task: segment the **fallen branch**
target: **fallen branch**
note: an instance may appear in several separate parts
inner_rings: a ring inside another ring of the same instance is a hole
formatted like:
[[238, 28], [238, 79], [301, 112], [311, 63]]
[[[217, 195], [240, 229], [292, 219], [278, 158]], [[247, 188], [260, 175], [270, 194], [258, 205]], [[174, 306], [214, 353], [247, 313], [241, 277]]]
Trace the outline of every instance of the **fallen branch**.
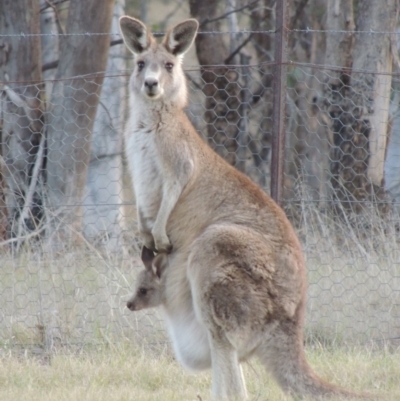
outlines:
[[[43, 160], [44, 155], [45, 143], [45, 137], [46, 136], [42, 135], [39, 146], [34, 166], [30, 184], [26, 195], [24, 204], [19, 220], [18, 227], [17, 238], [20, 238], [25, 227], [25, 221], [29, 216], [33, 199], [34, 194], [36, 189], [36, 185], [38, 181], [39, 175]], [[23, 241], [18, 241], [16, 249], [18, 252]]]

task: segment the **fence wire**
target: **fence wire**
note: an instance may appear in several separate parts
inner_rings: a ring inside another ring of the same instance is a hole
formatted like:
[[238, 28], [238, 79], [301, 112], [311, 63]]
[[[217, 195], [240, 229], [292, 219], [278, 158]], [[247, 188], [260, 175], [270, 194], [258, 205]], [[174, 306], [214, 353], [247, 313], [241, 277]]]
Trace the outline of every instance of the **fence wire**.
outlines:
[[[141, 265], [138, 256], [140, 244], [136, 229], [135, 202], [126, 166], [122, 136], [128, 110], [128, 71], [120, 61], [126, 59], [117, 55], [113, 62], [114, 70], [83, 77], [48, 77], [38, 84], [4, 79], [1, 84], [0, 245], [0, 343], [3, 348], [28, 346], [49, 351], [64, 347], [80, 347], [127, 338], [151, 344], [166, 341], [164, 329], [157, 311], [132, 314], [124, 307]], [[287, 63], [286, 115], [284, 121], [286, 135], [284, 197], [284, 207], [299, 235], [306, 255], [309, 278], [307, 329], [309, 334], [324, 341], [344, 340], [361, 342], [400, 339], [400, 333], [400, 201], [400, 81], [397, 74], [354, 70], [291, 61]], [[273, 109], [274, 62], [250, 63], [250, 57], [243, 56], [235, 64], [185, 67], [189, 90], [188, 116], [199, 133], [221, 156], [269, 192]], [[372, 79], [379, 89], [377, 100], [364, 84]]]

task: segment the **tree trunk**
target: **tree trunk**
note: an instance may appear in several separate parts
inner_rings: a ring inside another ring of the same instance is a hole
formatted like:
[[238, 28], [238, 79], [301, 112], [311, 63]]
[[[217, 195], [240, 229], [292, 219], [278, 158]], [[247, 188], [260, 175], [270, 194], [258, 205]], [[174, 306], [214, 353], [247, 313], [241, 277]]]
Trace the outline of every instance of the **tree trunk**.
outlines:
[[[44, 66], [59, 60], [59, 45], [58, 28], [56, 20], [57, 16], [53, 7], [48, 7], [43, 11], [41, 12], [40, 17], [41, 33], [44, 35], [41, 37], [42, 61], [42, 65]], [[55, 68], [50, 68], [42, 73], [45, 86], [47, 102], [50, 100], [54, 82], [53, 81], [56, 75], [57, 69]], [[48, 0], [40, 0], [41, 9], [48, 4]]]
[[254, 45], [257, 58], [257, 62], [260, 66], [258, 71], [260, 83], [259, 89], [254, 92], [251, 101], [251, 106], [252, 110], [257, 111], [257, 118], [260, 122], [260, 128], [253, 140], [249, 141], [249, 147], [253, 157], [254, 165], [258, 172], [258, 182], [261, 187], [266, 189], [270, 187], [266, 177], [269, 175], [269, 164], [271, 144], [272, 118], [272, 80], [273, 76], [271, 66], [266, 64], [273, 61], [273, 34], [262, 33], [259, 31], [270, 31], [274, 29], [275, 24], [274, 5], [276, 0], [263, 0], [262, 4], [256, 3], [250, 9], [250, 26], [252, 31], [258, 31], [252, 35], [252, 44]]
[[[4, 172], [4, 167], [3, 158], [0, 152], [0, 241], [7, 239], [8, 223], [8, 217], [6, 201], [5, 195], [6, 191], [6, 184]], [[0, 129], [0, 143], [1, 141], [1, 127]]]
[[72, 229], [80, 232], [82, 223], [82, 209], [81, 205], [84, 194], [90, 157], [90, 147], [92, 136], [92, 129], [99, 101], [99, 97], [103, 80], [103, 72], [106, 68], [110, 39], [109, 35], [84, 35], [88, 33], [110, 32], [114, 0], [71, 0], [66, 29], [66, 33], [76, 34], [63, 37], [61, 41], [59, 63], [56, 78], [60, 80], [55, 83], [52, 94], [48, 116], [48, 148], [47, 167], [48, 199], [50, 210], [60, 218], [64, 223], [71, 224]]
[[[121, 44], [110, 48], [106, 74], [103, 84], [101, 94], [93, 129], [93, 135], [90, 161], [84, 199], [84, 232], [86, 237], [92, 240], [105, 242], [108, 247], [115, 248], [118, 244], [122, 230], [122, 220], [123, 216], [121, 212], [122, 198], [122, 148], [121, 137], [126, 106], [126, 78], [116, 76], [122, 71], [126, 70], [125, 47]], [[124, 14], [125, 0], [117, 0], [115, 4], [111, 32], [119, 32], [119, 27], [118, 19]], [[111, 40], [120, 38], [111, 36]]]
[[[331, 170], [333, 187], [335, 195], [347, 209], [357, 212], [361, 211], [365, 202], [384, 201], [386, 197], [383, 185], [384, 162], [387, 143], [389, 105], [390, 98], [392, 62], [391, 39], [389, 34], [365, 34], [366, 31], [395, 31], [398, 12], [398, 0], [385, 0], [381, 2], [358, 2], [356, 31], [364, 31], [355, 35], [352, 67], [353, 71], [347, 70], [350, 56], [348, 45], [343, 41], [346, 53], [341, 49], [346, 55], [339, 59], [344, 67], [339, 77], [337, 86], [332, 82], [332, 97], [327, 100], [331, 105], [327, 108], [332, 124], [333, 141]], [[333, 61], [334, 44], [332, 39], [332, 47], [327, 46], [327, 65]], [[347, 3], [342, 4], [337, 0], [335, 4], [340, 19]], [[387, 204], [380, 205], [381, 212], [387, 210]], [[347, 5], [350, 13], [352, 4]], [[336, 25], [327, 28], [336, 28]]]
[[327, 10], [327, 31], [341, 31], [346, 33], [328, 33], [326, 39], [326, 48], [325, 65], [338, 68], [333, 70], [327, 69], [324, 73], [323, 98], [321, 104], [321, 109], [326, 114], [326, 118], [322, 117], [327, 122], [330, 144], [331, 144], [330, 159], [331, 186], [333, 190], [333, 196], [343, 200], [347, 197], [341, 188], [342, 160], [344, 156], [342, 151], [342, 147], [344, 143], [344, 127], [351, 125], [349, 109], [350, 83], [350, 78], [352, 62], [352, 55], [354, 43], [354, 29], [353, 0], [336, 0], [328, 3]]
[[[323, 208], [327, 198], [327, 172], [329, 164], [329, 145], [326, 124], [322, 121], [317, 102], [323, 87], [324, 71], [307, 66], [294, 68], [294, 75], [296, 81], [293, 86], [289, 86], [288, 91], [290, 95], [289, 107], [290, 113], [290, 119], [287, 142], [285, 173], [285, 198], [289, 200], [307, 195], [307, 199], [317, 201]], [[325, 36], [318, 32], [306, 33], [302, 32], [291, 35], [292, 53], [291, 58], [301, 62], [320, 65], [324, 64], [325, 50]], [[309, 0], [307, 8], [303, 8], [300, 13], [299, 7], [304, 5], [304, 1], [298, 2], [297, 7], [292, 13], [291, 23], [297, 23], [290, 28], [305, 30], [311, 26], [313, 31], [326, 30], [325, 21], [320, 17], [326, 13], [326, 0]]]
[[[202, 89], [206, 97], [205, 104], [206, 111], [204, 116], [207, 124], [207, 138], [212, 147], [232, 165], [236, 165], [237, 161], [236, 154], [238, 147], [238, 124], [241, 118], [239, 110], [240, 102], [240, 87], [238, 83], [238, 75], [236, 69], [225, 65], [225, 61], [229, 55], [221, 34], [203, 34], [199, 33], [195, 43], [198, 60], [201, 67], [201, 76], [204, 84]], [[189, 1], [191, 15], [200, 21], [200, 31], [218, 31], [220, 26], [219, 21], [205, 24], [205, 21], [215, 18], [218, 14], [218, 1], [210, 0], [199, 1], [195, 0]]]
[[[3, 170], [7, 186], [6, 201], [9, 211], [11, 234], [16, 235], [22, 226], [34, 229], [41, 217], [42, 210], [39, 196], [36, 189], [36, 183], [31, 180], [38, 150], [42, 139], [43, 117], [41, 95], [41, 56], [40, 37], [35, 35], [40, 34], [39, 3], [34, 0], [3, 0], [0, 4], [0, 31], [4, 34], [16, 34], [23, 33], [27, 36], [13, 36], [1, 38], [0, 47], [0, 80], [4, 82], [2, 87], [3, 93], [1, 105], [3, 120], [2, 124], [1, 149], [5, 164]], [[19, 224], [18, 219], [24, 210], [23, 218]]]
[[[392, 38], [387, 34], [369, 34], [356, 33], [353, 61], [353, 70], [371, 70], [379, 74], [357, 73], [352, 73], [352, 88], [361, 95], [358, 102], [360, 114], [360, 118], [366, 119], [369, 131], [368, 137], [369, 151], [369, 157], [366, 176], [369, 182], [378, 189], [382, 187], [383, 181], [384, 164], [387, 141], [390, 96], [391, 92], [392, 70]], [[385, 0], [379, 3], [369, 2], [361, 2], [358, 7], [357, 30], [362, 31], [384, 31], [395, 32], [399, 8], [398, 0]]]
[[[391, 107], [392, 111], [386, 157], [385, 162], [384, 180], [385, 184], [385, 189], [389, 191], [390, 195], [394, 200], [394, 206], [400, 213], [400, 135], [400, 115], [399, 111], [400, 107], [400, 85], [397, 79], [393, 84], [393, 95], [391, 101]], [[393, 44], [393, 50], [400, 51], [400, 45], [399, 41], [396, 41], [396, 45]], [[399, 28], [396, 28], [396, 32], [399, 33]]]
[[[393, 120], [391, 133], [389, 142], [385, 166], [385, 188], [389, 191], [391, 196], [395, 201], [396, 206], [399, 212], [400, 210], [400, 142], [400, 116], [397, 112]], [[398, 96], [396, 100], [398, 107], [400, 98], [399, 100]], [[397, 88], [398, 91], [400, 88]]]

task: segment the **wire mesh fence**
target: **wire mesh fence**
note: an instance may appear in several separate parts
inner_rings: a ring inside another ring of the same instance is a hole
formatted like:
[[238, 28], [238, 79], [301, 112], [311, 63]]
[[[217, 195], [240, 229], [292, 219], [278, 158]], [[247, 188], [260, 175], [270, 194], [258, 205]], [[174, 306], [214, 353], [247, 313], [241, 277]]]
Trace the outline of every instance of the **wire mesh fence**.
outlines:
[[[148, 344], [167, 341], [158, 311], [132, 314], [124, 307], [141, 265], [138, 255], [140, 244], [136, 230], [135, 201], [126, 167], [122, 134], [128, 111], [128, 83], [129, 73], [123, 48], [116, 38], [115, 53], [104, 73], [70, 77], [49, 77], [38, 83], [15, 81], [5, 78], [1, 83], [1, 138], [0, 193], [1, 240], [0, 297], [0, 343], [3, 348], [28, 346], [49, 350], [62, 347], [81, 347], [126, 338]], [[309, 277], [307, 331], [321, 340], [372, 341], [400, 339], [400, 298], [399, 195], [400, 181], [399, 78], [397, 73], [359, 70], [290, 60], [286, 64], [286, 111], [281, 122], [285, 128], [286, 149], [282, 154], [284, 169], [283, 206], [299, 234], [306, 254]], [[273, 86], [277, 63], [270, 61], [255, 62], [258, 47], [238, 55], [234, 62], [215, 65], [187, 65], [185, 71], [189, 87], [188, 116], [200, 134], [219, 154], [269, 192], [271, 177], [271, 145], [274, 134]], [[241, 32], [274, 36], [274, 31], [262, 30]], [[293, 30], [291, 34], [319, 33]], [[232, 33], [209, 31], [207, 35]]]

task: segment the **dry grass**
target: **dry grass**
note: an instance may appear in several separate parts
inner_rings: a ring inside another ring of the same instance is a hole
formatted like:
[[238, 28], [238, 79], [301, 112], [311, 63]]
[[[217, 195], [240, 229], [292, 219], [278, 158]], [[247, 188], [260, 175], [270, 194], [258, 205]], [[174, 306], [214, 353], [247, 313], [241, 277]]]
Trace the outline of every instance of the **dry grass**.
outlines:
[[8, 253], [1, 255], [0, 284], [0, 297], [2, 305], [0, 312], [0, 346], [11, 348], [15, 346], [38, 346], [50, 350], [54, 347], [63, 346], [78, 348], [90, 344], [102, 344], [112, 339], [135, 338], [139, 340], [144, 334], [149, 342], [165, 341], [164, 328], [156, 310], [140, 314], [133, 314], [125, 308], [126, 301], [130, 295], [136, 274], [141, 266], [136, 256], [113, 253], [101, 254], [91, 247], [54, 254], [38, 251], [26, 250], [16, 257]]
[[[129, 400], [142, 401], [209, 400], [210, 376], [208, 372], [193, 374], [186, 372], [173, 360], [167, 347], [161, 347], [153, 351], [128, 344], [120, 344], [116, 346], [103, 346], [91, 351], [87, 351], [76, 354], [53, 353], [49, 360], [39, 356], [33, 357], [27, 354], [23, 355], [11, 352], [3, 354], [0, 360], [0, 399], [11, 401], [61, 401], [65, 400], [72, 401], [125, 401]], [[375, 394], [384, 394], [383, 400], [398, 400], [400, 393], [400, 383], [398, 379], [400, 368], [400, 353], [383, 350], [378, 352], [356, 349], [336, 349], [328, 351], [320, 348], [311, 348], [308, 353], [310, 362], [321, 377], [348, 388], [359, 391], [369, 391]], [[255, 361], [244, 365], [246, 379], [251, 400], [281, 401], [291, 399], [284, 395], [258, 363]]]
[[[143, 314], [131, 314], [125, 307], [125, 303], [131, 292], [137, 272], [142, 266], [135, 252], [102, 252], [86, 243], [78, 249], [72, 248], [56, 253], [39, 247], [23, 249], [17, 256], [9, 252], [0, 254], [0, 303], [0, 345], [41, 344], [50, 349], [53, 345], [101, 343], [108, 339], [143, 338], [144, 333], [150, 342], [164, 341], [163, 326], [156, 311]], [[400, 337], [400, 246], [393, 225], [399, 218], [394, 219], [392, 224], [376, 219], [369, 230], [361, 233], [351, 226], [340, 223], [328, 215], [320, 213], [312, 204], [304, 202], [298, 231], [306, 254], [309, 280], [307, 323], [307, 332], [324, 343], [338, 343], [342, 342], [364, 343], [376, 340], [385, 342]]]
[[307, 264], [309, 283], [307, 319], [307, 328], [313, 334], [330, 341], [349, 341], [368, 342], [372, 340], [383, 341], [400, 338], [400, 239], [399, 235], [400, 219], [399, 210], [395, 209], [383, 218], [372, 204], [364, 213], [351, 215], [347, 213], [335, 213], [329, 208], [321, 212], [316, 201], [307, 198], [307, 190], [303, 188], [299, 194], [298, 207], [296, 211], [296, 229], [302, 242]]

